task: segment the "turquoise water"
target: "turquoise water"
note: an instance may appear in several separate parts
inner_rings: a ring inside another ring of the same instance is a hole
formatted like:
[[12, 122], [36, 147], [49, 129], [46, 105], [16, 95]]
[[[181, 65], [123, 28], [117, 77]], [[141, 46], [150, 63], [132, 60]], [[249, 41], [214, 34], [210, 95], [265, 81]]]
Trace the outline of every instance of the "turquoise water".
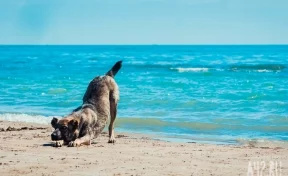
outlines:
[[233, 142], [242, 139], [253, 139], [288, 140], [288, 45], [260, 46], [164, 46], [152, 45], [150, 46], [0, 46], [0, 119], [40, 122], [49, 122], [52, 116], [63, 116], [81, 104], [82, 97], [90, 80], [96, 76], [106, 73], [116, 61], [123, 60], [123, 66], [116, 76], [116, 80], [120, 88], [120, 98], [116, 130], [148, 133], [192, 140]]

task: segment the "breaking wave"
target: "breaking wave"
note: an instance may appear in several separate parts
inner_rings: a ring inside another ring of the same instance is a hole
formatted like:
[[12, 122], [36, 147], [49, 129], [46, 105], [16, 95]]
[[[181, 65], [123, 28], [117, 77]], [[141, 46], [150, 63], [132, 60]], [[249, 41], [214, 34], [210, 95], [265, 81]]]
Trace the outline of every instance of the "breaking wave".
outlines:
[[41, 124], [49, 124], [52, 118], [52, 115], [51, 117], [49, 116], [35, 115], [12, 113], [6, 113], [4, 114], [0, 114], [0, 120], [10, 121], [19, 122], [21, 122], [36, 123]]
[[286, 69], [287, 67], [286, 65], [280, 64], [260, 64], [252, 65], [254, 64], [240, 65], [208, 65], [200, 65], [186, 64], [175, 62], [157, 62], [153, 63], [147, 62], [132, 62], [125, 66], [127, 66], [133, 68], [149, 70], [156, 70], [160, 71], [160, 69], [167, 69], [171, 71], [176, 71], [180, 73], [187, 72], [212, 72], [216, 71], [217, 72], [221, 71], [244, 72], [256, 72], [261, 73], [276, 72], [280, 72]]
[[182, 72], [208, 72], [209, 70], [209, 68], [183, 68], [179, 67], [181, 68], [171, 68], [171, 70], [176, 70], [181, 73]]

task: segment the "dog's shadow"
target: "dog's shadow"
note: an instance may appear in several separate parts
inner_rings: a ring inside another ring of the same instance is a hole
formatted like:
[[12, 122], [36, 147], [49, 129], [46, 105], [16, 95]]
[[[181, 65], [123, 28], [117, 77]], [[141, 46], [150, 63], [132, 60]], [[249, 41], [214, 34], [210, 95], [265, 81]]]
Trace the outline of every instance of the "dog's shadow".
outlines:
[[54, 147], [54, 143], [50, 142], [51, 143], [46, 143], [41, 146], [48, 147]]
[[[46, 143], [41, 146], [45, 147], [55, 147], [55, 143], [51, 142], [50, 143]], [[92, 141], [91, 144], [97, 144], [100, 142]]]

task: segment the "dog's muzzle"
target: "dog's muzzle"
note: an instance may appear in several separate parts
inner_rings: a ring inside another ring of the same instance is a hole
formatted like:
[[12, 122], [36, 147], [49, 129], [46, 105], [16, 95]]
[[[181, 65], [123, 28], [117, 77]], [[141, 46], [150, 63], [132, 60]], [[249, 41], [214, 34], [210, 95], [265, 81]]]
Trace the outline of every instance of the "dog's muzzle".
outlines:
[[55, 130], [51, 135], [51, 140], [53, 141], [62, 140], [62, 138], [61, 133], [59, 129]]

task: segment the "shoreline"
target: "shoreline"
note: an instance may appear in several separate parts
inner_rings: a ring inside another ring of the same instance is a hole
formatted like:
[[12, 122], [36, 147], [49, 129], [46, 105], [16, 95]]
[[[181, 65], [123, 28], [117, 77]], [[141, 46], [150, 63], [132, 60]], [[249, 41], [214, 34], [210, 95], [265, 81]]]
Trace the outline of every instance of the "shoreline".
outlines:
[[[246, 136], [226, 136], [220, 135], [222, 136], [210, 135], [204, 135], [200, 132], [191, 136], [187, 134], [164, 133], [158, 131], [152, 132], [144, 130], [136, 131], [138, 129], [134, 127], [134, 130], [128, 130], [120, 126], [119, 121], [123, 118], [117, 118], [115, 126], [116, 132], [141, 135], [147, 136], [153, 139], [166, 141], [169, 142], [192, 143], [212, 144], [219, 145], [252, 145], [250, 144], [268, 145], [271, 143], [278, 143], [275, 145], [288, 145], [288, 140], [277, 139], [269, 138], [267, 135], [267, 138], [259, 136], [257, 137], [249, 138]], [[28, 123], [40, 125], [48, 125], [50, 128], [50, 122], [52, 117], [63, 118], [56, 116], [48, 116], [33, 114], [34, 115], [19, 113], [0, 113], [0, 121], [7, 121], [21, 123]], [[104, 130], [108, 131], [107, 130], [107, 124]], [[20, 120], [24, 118], [26, 120]]]
[[160, 140], [156, 140], [148, 136], [129, 133], [116, 132], [116, 144], [107, 144], [108, 139], [106, 130], [89, 146], [83, 146], [76, 148], [65, 147], [58, 148], [52, 147], [52, 143], [50, 139], [50, 135], [53, 129], [49, 126], [41, 124], [17, 122], [5, 121], [0, 121], [0, 128], [6, 129], [10, 126], [11, 131], [0, 131], [0, 163], [1, 175], [64, 175], [69, 173], [69, 175], [182, 175], [247, 175], [249, 167], [249, 162], [266, 162], [266, 167], [263, 172], [265, 175], [269, 174], [269, 162], [281, 162], [281, 171], [282, 175], [288, 175], [288, 146], [280, 146], [276, 143], [270, 144], [270, 146], [244, 145], [224, 145], [193, 143], [171, 142]]

